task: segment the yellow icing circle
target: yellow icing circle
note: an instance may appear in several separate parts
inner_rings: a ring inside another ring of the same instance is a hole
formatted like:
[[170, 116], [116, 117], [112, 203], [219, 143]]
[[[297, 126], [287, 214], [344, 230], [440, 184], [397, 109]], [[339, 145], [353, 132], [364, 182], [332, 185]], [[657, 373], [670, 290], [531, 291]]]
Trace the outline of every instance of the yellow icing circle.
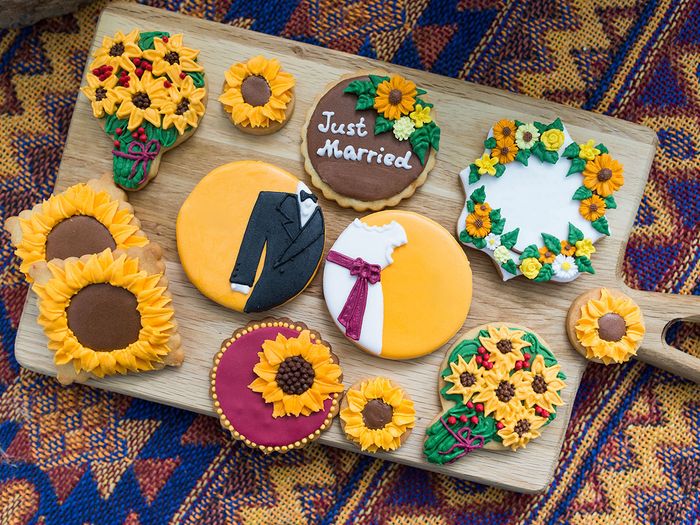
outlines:
[[[299, 180], [287, 171], [271, 164], [259, 161], [239, 161], [220, 166], [205, 176], [192, 191], [183, 204], [179, 212], [176, 225], [177, 245], [181, 263], [190, 281], [203, 294], [217, 303], [243, 313], [246, 302], [255, 289], [255, 284], [248, 294], [232, 291], [228, 280], [235, 265], [248, 222], [260, 192], [265, 191], [296, 193]], [[257, 284], [263, 269], [267, 249], [263, 247], [254, 280]], [[308, 283], [314, 278], [312, 273]]]

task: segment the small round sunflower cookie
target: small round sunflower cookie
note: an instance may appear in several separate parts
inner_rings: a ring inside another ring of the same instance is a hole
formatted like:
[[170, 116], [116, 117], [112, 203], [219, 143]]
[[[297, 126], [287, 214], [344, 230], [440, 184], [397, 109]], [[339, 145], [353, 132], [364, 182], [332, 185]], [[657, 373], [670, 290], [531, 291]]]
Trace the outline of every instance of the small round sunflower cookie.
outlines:
[[292, 74], [281, 70], [281, 63], [276, 59], [268, 59], [259, 54], [246, 62], [233, 64], [225, 73], [225, 80], [222, 94], [219, 98], [234, 125], [243, 132], [256, 135], [265, 135], [273, 133], [282, 128], [290, 118], [294, 108], [295, 98], [294, 92], [295, 80]]
[[87, 182], [74, 185], [14, 217], [7, 218], [4, 228], [11, 234], [11, 242], [16, 248], [15, 252], [21, 260], [20, 269], [28, 278], [32, 266], [40, 262], [99, 253], [106, 249], [125, 249], [145, 246], [149, 241], [140, 229], [140, 223], [134, 215], [132, 206], [127, 202], [125, 192], [116, 187], [109, 174], [99, 179], [92, 179]]
[[405, 391], [396, 383], [386, 377], [374, 377], [356, 382], [348, 390], [341, 403], [340, 419], [342, 427], [349, 440], [354, 442], [364, 451], [372, 452], [396, 450], [404, 444], [415, 424], [415, 410], [413, 402]]
[[32, 266], [30, 272], [34, 281], [33, 288], [39, 298], [38, 307], [39, 311], [38, 322], [49, 340], [48, 347], [53, 352], [60, 382], [66, 384], [76, 381], [82, 382], [91, 376], [101, 378], [107, 375], [162, 369], [166, 365], [179, 366], [184, 358], [166, 278], [163, 273], [165, 268], [160, 251], [153, 243], [144, 248], [134, 248], [124, 251], [107, 249], [98, 254], [85, 255], [80, 258], [56, 259], [48, 263], [41, 262]]
[[358, 211], [377, 210], [398, 204], [401, 200], [409, 197], [423, 184], [434, 165], [440, 139], [440, 129], [434, 120], [433, 105], [422, 98], [427, 93], [412, 81], [399, 76], [380, 72], [372, 74], [358, 72], [344, 76], [328, 85], [309, 111], [302, 133], [302, 154], [305, 160], [305, 168], [313, 183], [328, 198], [336, 201], [343, 207], [351, 207]]
[[339, 398], [343, 391], [342, 374], [338, 359], [327, 342], [323, 341], [318, 333], [307, 328], [304, 324], [285, 319], [269, 319], [254, 321], [236, 331], [231, 338], [225, 340], [215, 358], [211, 376], [211, 394], [222, 425], [237, 439], [266, 453], [283, 452], [302, 447], [314, 440], [329, 426], [339, 409]]
[[640, 307], [630, 298], [618, 290], [602, 288], [597, 288], [580, 295], [571, 305], [567, 318], [567, 333], [571, 343], [578, 352], [591, 361], [607, 364], [625, 362], [635, 355], [643, 340], [645, 333], [645, 325]]
[[514, 450], [525, 447], [528, 442], [539, 437], [543, 427], [549, 424], [556, 416], [557, 407], [564, 403], [559, 393], [565, 388], [565, 376], [555, 357], [541, 336], [528, 329], [510, 324], [495, 323], [476, 327], [460, 337], [448, 351], [438, 378], [438, 386], [443, 412], [437, 416], [426, 432], [424, 455], [429, 462], [441, 464], [450, 463], [481, 447], [496, 450], [506, 448]]

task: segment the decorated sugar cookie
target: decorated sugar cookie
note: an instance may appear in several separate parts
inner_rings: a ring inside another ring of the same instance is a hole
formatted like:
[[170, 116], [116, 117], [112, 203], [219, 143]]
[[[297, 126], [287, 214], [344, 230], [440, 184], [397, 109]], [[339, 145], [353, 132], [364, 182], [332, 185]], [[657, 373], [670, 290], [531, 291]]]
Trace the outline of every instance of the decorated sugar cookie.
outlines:
[[508, 448], [515, 450], [525, 447], [531, 440], [538, 438], [544, 429], [556, 416], [557, 407], [563, 404], [560, 393], [565, 386], [565, 377], [555, 357], [541, 337], [528, 329], [508, 324], [496, 323], [477, 327], [464, 335], [450, 348], [441, 367], [438, 383], [443, 411], [427, 429], [423, 452], [429, 462], [443, 464], [452, 462], [479, 448], [496, 449]]
[[630, 298], [618, 290], [602, 288], [598, 288], [580, 295], [571, 305], [567, 319], [567, 333], [574, 348], [585, 357], [593, 361], [606, 364], [626, 362], [637, 353], [645, 334], [645, 325], [640, 307]]
[[468, 313], [472, 295], [472, 278], [469, 263], [463, 251], [447, 231], [431, 219], [415, 213], [403, 211], [383, 211], [354, 220], [340, 235], [327, 254], [323, 278], [324, 297], [331, 317], [347, 338], [369, 353], [391, 359], [410, 359], [430, 353], [446, 343], [461, 327]]
[[267, 319], [250, 323], [235, 332], [232, 337], [224, 341], [220, 351], [215, 357], [211, 377], [211, 394], [222, 425], [237, 439], [266, 453], [283, 452], [302, 447], [314, 440], [329, 426], [339, 409], [339, 397], [343, 391], [342, 372], [337, 357], [317, 332], [308, 329], [304, 324], [285, 319]]
[[434, 120], [433, 105], [424, 99], [426, 92], [413, 82], [398, 75], [357, 73], [343, 76], [340, 80], [329, 85], [310, 110], [302, 134], [302, 153], [305, 159], [305, 169], [310, 174], [313, 184], [320, 189], [327, 198], [335, 200], [343, 207], [351, 207], [358, 211], [376, 210], [395, 205], [403, 199], [410, 197], [425, 181], [434, 164], [440, 140], [440, 129]]
[[21, 260], [20, 269], [28, 278], [31, 267], [35, 264], [55, 259], [63, 259], [101, 252], [105, 249], [125, 249], [144, 246], [149, 242], [140, 228], [140, 223], [134, 215], [132, 206], [127, 203], [125, 193], [113, 184], [110, 174], [98, 179], [92, 179], [87, 182], [74, 185], [14, 217], [9, 218], [4, 224], [11, 237], [11, 242], [16, 248], [15, 252]]
[[258, 161], [238, 161], [220, 166], [204, 177], [191, 192], [180, 209], [176, 225], [178, 251], [182, 265], [190, 281], [206, 296], [224, 306], [242, 312], [260, 312], [283, 304], [302, 292], [315, 275], [323, 253], [325, 230], [323, 214], [316, 197], [305, 184], [286, 171], [271, 164]]
[[157, 175], [162, 154], [184, 142], [197, 128], [205, 111], [207, 93], [203, 67], [198, 61], [199, 51], [185, 46], [183, 35], [157, 31], [141, 32], [135, 29], [126, 35], [119, 31], [112, 37], [105, 36], [101, 47], [96, 50], [86, 78], [87, 84], [80, 89], [90, 101], [94, 117], [100, 120], [100, 124], [113, 142], [113, 174], [115, 183], [127, 190], [140, 190]]
[[261, 135], [274, 133], [283, 127], [292, 115], [295, 99], [294, 94], [295, 78], [289, 73], [282, 71], [280, 62], [276, 59], [268, 59], [263, 56], [258, 55], [245, 62], [232, 65], [225, 73], [225, 80], [222, 94], [219, 99], [235, 126], [246, 133]]
[[341, 403], [340, 420], [346, 436], [364, 451], [372, 452], [397, 450], [405, 442], [415, 424], [415, 410], [413, 402], [402, 388], [390, 379], [383, 377], [375, 377], [356, 382], [349, 388]]
[[36, 263], [29, 269], [34, 282], [33, 288], [39, 297], [38, 307], [39, 311], [38, 323], [42, 326], [49, 341], [48, 347], [53, 353], [60, 383], [83, 382], [91, 376], [102, 377], [109, 375], [160, 369], [167, 365], [179, 367], [184, 357], [173, 309], [160, 248], [152, 243], [145, 247], [114, 251], [106, 249], [100, 253]]
[[506, 281], [520, 274], [533, 281], [571, 282], [582, 273], [595, 273], [593, 262], [596, 241], [611, 234], [607, 218], [608, 211], [617, 207], [614, 195], [624, 184], [622, 165], [610, 156], [606, 147], [591, 140], [585, 143], [574, 142], [559, 119], [549, 124], [504, 119], [496, 123], [489, 132], [484, 153], [460, 174], [467, 198], [457, 225], [457, 234], [462, 243], [488, 253]]

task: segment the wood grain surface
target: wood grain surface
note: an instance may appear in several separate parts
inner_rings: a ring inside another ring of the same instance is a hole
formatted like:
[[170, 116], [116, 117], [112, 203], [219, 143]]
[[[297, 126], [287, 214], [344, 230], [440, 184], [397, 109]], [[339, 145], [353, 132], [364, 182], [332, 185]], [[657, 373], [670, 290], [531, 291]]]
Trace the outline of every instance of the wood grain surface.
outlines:
[[[223, 72], [233, 63], [261, 53], [281, 60], [285, 69], [297, 76], [296, 108], [290, 122], [278, 134], [257, 137], [235, 129], [217, 99], [219, 92], [210, 92], [206, 116], [190, 141], [164, 155], [158, 178], [143, 191], [129, 195], [145, 232], [164, 247], [171, 289], [187, 357], [182, 367], [151, 373], [89, 381], [89, 385], [209, 415], [214, 414], [209, 394], [209, 370], [221, 341], [254, 317], [229, 311], [206, 299], [188, 282], [178, 262], [175, 238], [175, 220], [181, 204], [198, 181], [216, 166], [236, 160], [257, 159], [275, 163], [308, 182], [299, 149], [304, 116], [323, 85], [351, 71], [381, 67], [407, 76], [428, 90], [428, 97], [439, 110], [442, 141], [436, 164], [425, 185], [397, 208], [422, 212], [452, 231], [465, 200], [457, 174], [483, 151], [482, 143], [489, 127], [500, 118], [550, 121], [560, 115], [574, 139], [602, 141], [626, 167], [626, 184], [616, 197], [619, 207], [608, 214], [613, 236], [599, 241], [594, 259], [596, 276], [584, 275], [571, 284], [535, 283], [519, 278], [504, 284], [486, 254], [467, 249], [474, 275], [474, 301], [460, 334], [481, 323], [504, 321], [529, 327], [547, 339], [569, 379], [558, 416], [541, 437], [521, 451], [478, 451], [452, 464], [440, 466], [425, 462], [421, 451], [426, 427], [440, 409], [436, 378], [448, 344], [431, 355], [411, 361], [390, 361], [370, 356], [347, 342], [336, 328], [323, 303], [320, 271], [309, 288], [293, 302], [268, 313], [301, 321], [320, 332], [340, 358], [346, 387], [368, 374], [386, 375], [403, 385], [417, 405], [417, 426], [401, 450], [375, 456], [413, 466], [525, 493], [545, 490], [554, 472], [577, 389], [586, 363], [568, 343], [564, 322], [571, 300], [590, 287], [612, 286], [624, 289], [642, 305], [649, 329], [641, 357], [655, 363], [698, 370], [695, 360], [662, 344], [662, 334], [668, 321], [700, 313], [699, 298], [661, 295], [626, 290], [620, 276], [621, 255], [644, 188], [656, 145], [655, 133], [642, 126], [477, 85], [205, 21], [134, 4], [110, 5], [101, 16], [94, 43], [118, 30], [144, 29], [185, 33], [185, 44], [198, 49], [212, 89], [223, 84]], [[81, 95], [76, 106], [58, 176], [57, 191], [111, 169], [111, 143], [91, 114], [89, 102]], [[16, 357], [24, 367], [55, 376], [55, 367], [38, 323], [35, 295], [29, 295], [16, 340]], [[321, 198], [327, 224], [326, 250], [358, 213]], [[359, 450], [343, 437], [338, 420], [319, 440], [323, 444], [350, 450]]]

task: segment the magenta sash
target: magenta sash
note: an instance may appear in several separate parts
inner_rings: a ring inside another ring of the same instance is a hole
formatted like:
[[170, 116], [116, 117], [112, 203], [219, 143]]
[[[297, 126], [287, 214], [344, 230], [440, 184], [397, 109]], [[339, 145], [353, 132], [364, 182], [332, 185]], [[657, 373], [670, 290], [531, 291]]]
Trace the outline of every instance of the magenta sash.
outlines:
[[143, 176], [138, 185], [146, 183], [148, 172], [148, 164], [156, 158], [161, 148], [159, 141], [152, 139], [145, 143], [137, 141], [133, 141], [129, 144], [127, 152], [114, 149], [112, 153], [116, 156], [135, 161], [132, 165], [130, 175], [127, 179], [131, 180], [137, 176], [139, 169], [141, 169]]
[[473, 451], [483, 447], [484, 445], [484, 440], [483, 436], [472, 437], [471, 427], [465, 426], [459, 429], [456, 433], [450, 428], [449, 424], [445, 421], [444, 417], [440, 417], [440, 421], [443, 426], [451, 435], [456, 441], [447, 451], [437, 451], [441, 455], [446, 455], [451, 454], [456, 448], [461, 452], [447, 462], [451, 463]]
[[327, 253], [327, 260], [349, 270], [350, 275], [357, 277], [337, 321], [346, 329], [346, 336], [356, 341], [360, 338], [361, 329], [367, 301], [369, 284], [373, 285], [379, 282], [381, 277], [381, 266], [368, 263], [359, 257], [354, 259], [332, 250]]

